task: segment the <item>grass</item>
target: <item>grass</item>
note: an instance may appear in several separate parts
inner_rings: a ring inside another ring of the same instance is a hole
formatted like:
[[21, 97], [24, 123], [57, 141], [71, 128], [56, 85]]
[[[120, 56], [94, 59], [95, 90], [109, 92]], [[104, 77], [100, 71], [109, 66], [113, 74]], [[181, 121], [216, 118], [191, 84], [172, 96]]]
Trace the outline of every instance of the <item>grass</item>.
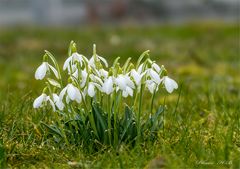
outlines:
[[[240, 92], [239, 88], [240, 84], [239, 36], [237, 27], [233, 25], [221, 24], [209, 24], [205, 23], [182, 26], [123, 27], [118, 28], [110, 27], [96, 29], [87, 27], [74, 29], [70, 28], [59, 29], [51, 28], [16, 28], [0, 30], [0, 145], [0, 160], [3, 168], [145, 168], [240, 168]], [[178, 81], [181, 88], [169, 96], [165, 93], [155, 101], [154, 105], [164, 104], [164, 98], [167, 106], [165, 114], [164, 128], [158, 134], [158, 138], [155, 143], [145, 142], [139, 147], [130, 150], [126, 144], [118, 150], [103, 147], [101, 151], [94, 153], [86, 152], [82, 146], [59, 146], [48, 137], [44, 128], [40, 125], [40, 121], [50, 122], [55, 119], [51, 116], [51, 112], [37, 111], [32, 108], [33, 99], [38, 95], [41, 88], [44, 84], [34, 79], [34, 71], [40, 63], [44, 49], [51, 51], [62, 64], [67, 54], [67, 47], [71, 39], [77, 42], [79, 50], [90, 55], [93, 43], [97, 43], [98, 53], [111, 60], [120, 55], [124, 62], [129, 56], [135, 60], [145, 50], [150, 49], [152, 58], [157, 60], [159, 64], [164, 64], [169, 71], [169, 75]]]

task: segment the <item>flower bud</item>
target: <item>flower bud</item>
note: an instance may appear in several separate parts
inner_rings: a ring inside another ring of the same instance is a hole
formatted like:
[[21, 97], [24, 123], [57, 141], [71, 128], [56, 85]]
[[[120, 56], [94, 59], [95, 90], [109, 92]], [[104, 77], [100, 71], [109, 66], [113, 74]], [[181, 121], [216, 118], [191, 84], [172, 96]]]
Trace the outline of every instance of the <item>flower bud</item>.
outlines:
[[77, 50], [76, 43], [73, 43], [71, 47], [71, 53], [73, 53], [77, 52]]

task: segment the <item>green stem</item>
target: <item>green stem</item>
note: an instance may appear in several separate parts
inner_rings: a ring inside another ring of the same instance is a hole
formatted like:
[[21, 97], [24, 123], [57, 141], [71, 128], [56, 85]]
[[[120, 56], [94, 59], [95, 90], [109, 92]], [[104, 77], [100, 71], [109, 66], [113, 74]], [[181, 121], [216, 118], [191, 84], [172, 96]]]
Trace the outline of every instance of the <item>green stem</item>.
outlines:
[[143, 90], [143, 86], [142, 84], [140, 90], [139, 105], [137, 117], [137, 143], [141, 142], [140, 141], [141, 131], [141, 129], [140, 126], [141, 128], [140, 123], [140, 118], [142, 110], [142, 104]]
[[109, 141], [110, 145], [112, 145], [111, 140], [111, 102], [110, 95], [108, 95], [107, 98], [107, 106], [108, 120], [108, 129]]
[[153, 107], [154, 101], [154, 100], [156, 92], [156, 90], [155, 88], [153, 95], [152, 96], [151, 103], [151, 107], [150, 112], [152, 116]]
[[114, 147], [116, 147], [118, 142], [117, 127], [117, 99], [118, 95], [115, 91], [114, 93], [114, 97], [113, 97], [115, 101], [114, 104], [114, 112], [113, 110], [114, 116]]

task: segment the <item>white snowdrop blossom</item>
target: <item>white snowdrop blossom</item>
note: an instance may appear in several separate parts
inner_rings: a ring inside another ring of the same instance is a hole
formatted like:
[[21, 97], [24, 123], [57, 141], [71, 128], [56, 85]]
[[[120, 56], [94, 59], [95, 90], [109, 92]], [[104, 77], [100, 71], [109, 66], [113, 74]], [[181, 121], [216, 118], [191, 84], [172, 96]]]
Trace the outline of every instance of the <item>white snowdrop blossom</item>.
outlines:
[[112, 76], [111, 76], [107, 78], [104, 82], [102, 86], [102, 91], [108, 95], [112, 93], [114, 90], [113, 84], [113, 80]]
[[137, 86], [140, 86], [141, 84], [142, 77], [143, 77], [145, 73], [140, 73], [134, 69], [132, 69], [130, 73], [131, 77], [133, 77], [134, 80]]
[[[168, 73], [164, 66], [158, 66], [156, 61], [151, 60], [148, 49], [139, 56], [135, 66], [131, 61], [131, 58], [127, 58], [124, 64], [120, 64], [118, 57], [114, 60], [112, 66], [108, 65], [107, 60], [97, 54], [95, 45], [93, 45], [93, 54], [88, 59], [83, 55], [78, 53], [76, 45], [72, 40], [68, 50], [68, 57], [63, 65], [59, 66], [55, 58], [50, 52], [46, 51], [42, 63], [37, 69], [34, 77], [38, 80], [43, 80], [45, 85], [41, 95], [36, 98], [33, 103], [34, 108], [50, 107], [55, 113], [51, 119], [52, 123], [49, 127], [47, 122], [45, 126], [49, 129], [57, 131], [52, 133], [54, 138], [57, 133], [59, 141], [69, 144], [76, 143], [91, 144], [93, 148], [101, 144], [109, 146], [117, 147], [123, 143], [135, 141], [137, 145], [143, 141], [145, 136], [155, 136], [154, 133], [161, 129], [161, 125], [153, 125], [160, 124], [162, 119], [161, 114], [164, 110], [164, 104], [158, 108], [154, 108], [158, 101], [160, 96], [161, 89], [166, 90], [169, 94], [179, 87], [176, 81], [168, 77]], [[128, 122], [130, 127], [134, 128], [134, 133], [122, 130]], [[153, 132], [147, 129], [155, 127]], [[61, 74], [60, 66], [65, 72]], [[153, 124], [152, 117], [156, 117]], [[56, 76], [57, 78], [53, 78], [50, 76]], [[94, 141], [93, 145], [90, 141]]]
[[161, 82], [161, 81], [160, 77], [158, 73], [152, 69], [148, 69], [147, 72], [149, 77], [151, 77], [151, 81], [152, 79], [155, 83], [160, 84]]
[[75, 52], [64, 62], [63, 69], [64, 70], [68, 69], [69, 72], [73, 71], [71, 69], [71, 68], [75, 63], [76, 61], [80, 63], [81, 67], [82, 66], [84, 62], [84, 58], [87, 62], [87, 59], [82, 55], [76, 52]]
[[105, 59], [102, 57], [96, 54], [96, 56], [92, 56], [89, 61], [89, 65], [94, 68], [96, 68], [96, 62], [100, 62], [100, 61], [104, 63], [105, 67], [108, 67], [108, 63], [107, 63], [106, 59]]
[[45, 93], [42, 93], [41, 95], [34, 100], [33, 105], [34, 108], [39, 108], [43, 106], [43, 104], [49, 102], [53, 109], [53, 111], [57, 110], [55, 108], [54, 102], [50, 99], [49, 95], [48, 97]]
[[178, 88], [178, 84], [176, 83], [177, 82], [167, 76], [164, 76], [162, 80], [166, 89], [169, 93], [172, 93], [174, 89], [177, 89]]
[[156, 72], [159, 73], [160, 73], [161, 69], [156, 63], [153, 63], [152, 66], [153, 70], [154, 68]]
[[59, 110], [63, 110], [64, 106], [64, 104], [60, 98], [56, 93], [53, 93], [53, 100], [55, 104]]
[[100, 91], [101, 90], [101, 86], [99, 84], [92, 82], [91, 81], [88, 85], [88, 87], [87, 92], [90, 97], [94, 97], [96, 93], [96, 89], [97, 87]]
[[152, 94], [156, 91], [158, 90], [158, 84], [152, 80], [146, 80], [146, 86], [151, 94]]
[[[75, 101], [78, 103], [81, 103], [82, 99], [81, 93], [80, 93], [79, 89], [72, 84], [71, 83], [69, 84], [61, 91], [59, 96], [61, 100], [63, 99], [64, 95], [67, 95], [70, 100]], [[67, 97], [66, 100], [67, 102]]]
[[117, 78], [115, 78], [115, 84], [117, 85], [118, 89], [122, 90], [123, 92], [123, 97], [127, 97], [128, 95], [133, 96], [133, 89], [135, 88], [134, 84], [128, 75], [119, 74]]
[[47, 62], [43, 62], [37, 69], [35, 73], [35, 79], [40, 80], [42, 80], [46, 75], [48, 71], [52, 70], [52, 71], [58, 80], [59, 76], [57, 70]]
[[[96, 46], [93, 47], [93, 54], [89, 60], [83, 55], [78, 53], [74, 42], [71, 42], [69, 49], [69, 56], [62, 66], [63, 70], [67, 70], [67, 77], [62, 78], [61, 73], [55, 59], [50, 53], [46, 52], [46, 55], [44, 55], [42, 64], [37, 69], [35, 73], [35, 78], [38, 80], [45, 80], [47, 85], [44, 89], [43, 94], [36, 98], [33, 104], [33, 108], [39, 108], [45, 106], [49, 103], [54, 111], [58, 110], [62, 112], [67, 111], [74, 112], [77, 105], [77, 109], [81, 108], [87, 111], [91, 110], [92, 102], [102, 104], [104, 112], [112, 108], [110, 104], [114, 104], [120, 100], [120, 103], [129, 103], [128, 99], [120, 99], [123, 98], [132, 97], [133, 104], [137, 104], [140, 98], [144, 94], [140, 92], [149, 92], [154, 97], [156, 93], [160, 91], [159, 88], [165, 88], [168, 93], [172, 93], [174, 89], [178, 89], [178, 84], [172, 79], [167, 76], [167, 72], [163, 66], [160, 67], [155, 61], [153, 61], [148, 57], [139, 57], [136, 67], [128, 58], [122, 68], [118, 60], [120, 58], [115, 59], [112, 66], [109, 67], [107, 60], [100, 56], [96, 52]], [[58, 80], [48, 78], [44, 79], [47, 76], [53, 74]], [[64, 79], [69, 79], [68, 83], [64, 83]], [[54, 67], [51, 65], [47, 61], [52, 61]], [[129, 105], [134, 108], [135, 105]]]

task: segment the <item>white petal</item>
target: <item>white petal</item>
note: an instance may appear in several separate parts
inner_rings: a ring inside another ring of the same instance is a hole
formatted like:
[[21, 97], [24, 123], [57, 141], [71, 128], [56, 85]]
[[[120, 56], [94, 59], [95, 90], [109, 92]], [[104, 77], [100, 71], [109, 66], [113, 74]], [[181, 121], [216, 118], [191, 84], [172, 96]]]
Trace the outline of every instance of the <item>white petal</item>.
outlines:
[[89, 61], [89, 65], [94, 68], [95, 68], [94, 57], [92, 56]]
[[92, 83], [89, 83], [88, 90], [88, 94], [90, 97], [94, 97], [95, 93], [94, 86]]
[[76, 96], [75, 101], [76, 99], [77, 103], [81, 103], [82, 100], [82, 96], [78, 88], [76, 86], [75, 88], [75, 92]]
[[166, 90], [170, 93], [172, 93], [174, 89], [177, 89], [178, 88], [178, 84], [172, 79], [167, 76], [165, 76], [164, 79], [164, 83]]
[[60, 100], [59, 99], [56, 103], [56, 105], [59, 110], [63, 110], [64, 106], [63, 102]]
[[153, 94], [156, 87], [156, 84], [151, 80], [147, 80], [146, 83], [146, 85], [148, 89], [150, 92], [151, 93]]
[[67, 58], [68, 59], [64, 62], [63, 69], [64, 70], [65, 70], [69, 67], [69, 63], [72, 59], [72, 57], [71, 57]]
[[84, 71], [81, 71], [81, 77], [82, 77], [80, 86], [83, 87], [85, 86], [88, 74], [87, 74], [86, 70], [82, 70]]
[[106, 59], [102, 58], [104, 57], [98, 56], [99, 59], [104, 63], [106, 67], [108, 67], [108, 63], [107, 63]]
[[55, 105], [53, 101], [51, 100], [49, 96], [47, 96], [46, 101], [49, 101], [51, 106], [52, 106], [54, 113], [56, 110]]
[[73, 59], [73, 63], [74, 61], [78, 61], [82, 67], [83, 58], [82, 60], [82, 55], [77, 53], [78, 52], [76, 52], [72, 54]]
[[48, 65], [47, 67], [48, 63], [47, 62], [43, 62], [37, 69], [35, 73], [35, 79], [40, 80], [42, 80], [45, 76], [48, 69]]
[[118, 75], [118, 76], [115, 80], [116, 84], [121, 90], [125, 90], [125, 89], [127, 85], [126, 78], [125, 79], [123, 75]]
[[57, 106], [59, 110], [63, 110], [64, 106], [63, 102], [62, 101], [58, 95], [54, 93], [53, 96], [53, 100], [56, 105]]
[[161, 70], [161, 69], [156, 63], [153, 63], [152, 66], [157, 72], [158, 74]]
[[133, 96], [133, 89], [129, 87], [126, 87], [126, 92], [129, 94], [127, 95]]
[[132, 69], [131, 72], [131, 74], [133, 78], [137, 85], [139, 85], [141, 81], [142, 76], [134, 69]]
[[62, 100], [67, 90], [68, 86], [68, 85], [60, 92], [59, 97], [61, 100]]
[[59, 96], [55, 93], [53, 93], [53, 101], [56, 102], [59, 100]]
[[47, 95], [43, 93], [43, 94], [38, 97], [34, 100], [33, 106], [34, 108], [38, 108], [41, 107], [42, 104], [45, 100], [47, 96], [45, 96]]
[[104, 83], [102, 89], [104, 90], [102, 91], [109, 95], [110, 94], [113, 92], [113, 82], [112, 77], [109, 77]]
[[57, 79], [59, 79], [59, 75], [57, 71], [54, 67], [49, 64], [48, 65], [53, 72]]
[[129, 76], [125, 75], [125, 78], [128, 86], [134, 89], [135, 87], [135, 86], [132, 80], [131, 80]]
[[152, 80], [153, 80], [157, 83], [160, 84], [161, 82], [161, 80], [158, 74], [158, 73], [151, 69], [149, 69], [149, 75], [151, 76]]
[[141, 74], [143, 70], [143, 64], [142, 64], [138, 67], [137, 71], [140, 75]]
[[102, 79], [97, 76], [93, 75], [95, 74], [90, 74], [89, 77], [90, 77], [92, 81], [99, 83], [102, 85], [103, 83]]
[[71, 100], [75, 100], [76, 96], [76, 91], [75, 87], [71, 84], [68, 84], [67, 93], [69, 97]]
[[108, 72], [106, 70], [102, 69], [100, 69], [99, 72], [102, 77], [107, 78], [108, 74]]

